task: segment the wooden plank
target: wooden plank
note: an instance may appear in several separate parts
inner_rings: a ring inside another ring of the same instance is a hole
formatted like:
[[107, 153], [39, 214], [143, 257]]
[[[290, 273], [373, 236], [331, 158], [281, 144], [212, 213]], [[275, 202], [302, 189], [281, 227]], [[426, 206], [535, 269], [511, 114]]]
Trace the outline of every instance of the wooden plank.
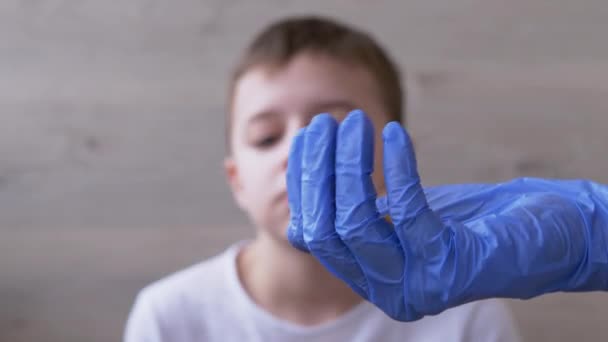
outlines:
[[608, 79], [608, 67], [601, 65], [575, 65], [558, 67], [547, 70], [528, 68], [511, 68], [500, 70], [437, 70], [415, 71], [410, 75], [411, 101], [408, 125], [415, 139], [422, 176], [427, 183], [496, 181], [519, 176], [533, 176], [571, 178], [589, 178], [604, 182], [608, 181], [608, 159], [602, 157], [608, 144], [608, 135], [604, 132], [608, 124], [608, 85], [601, 79]]

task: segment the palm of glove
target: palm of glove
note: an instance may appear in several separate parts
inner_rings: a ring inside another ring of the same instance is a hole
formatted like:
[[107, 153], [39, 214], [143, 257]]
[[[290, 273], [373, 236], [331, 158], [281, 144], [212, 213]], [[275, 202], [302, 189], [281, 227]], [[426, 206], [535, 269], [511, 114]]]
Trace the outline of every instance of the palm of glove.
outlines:
[[[411, 141], [401, 126], [396, 123], [389, 123], [383, 131], [384, 149], [383, 163], [387, 197], [378, 199], [370, 176], [373, 170], [373, 127], [362, 111], [353, 111], [339, 126], [330, 115], [319, 115], [295, 137], [289, 158], [287, 176], [291, 220], [287, 231], [289, 240], [296, 248], [312, 254], [331, 272], [344, 281], [357, 293], [397, 320], [412, 321], [473, 300], [495, 296], [529, 297], [547, 289], [547, 280], [563, 276], [564, 264], [577, 265], [585, 254], [583, 234], [575, 236], [565, 229], [556, 229], [549, 234], [539, 229], [522, 229], [522, 227], [539, 227], [543, 220], [559, 228], [578, 223], [580, 208], [560, 196], [542, 191], [544, 182], [524, 179], [512, 183], [495, 185], [467, 185], [435, 188], [424, 191], [420, 183]], [[522, 239], [535, 244], [553, 243], [555, 253], [549, 255], [521, 249], [517, 242]], [[523, 277], [535, 280], [545, 287], [524, 288], [517, 282]], [[520, 189], [525, 184], [529, 191], [531, 181], [539, 190], [522, 195]], [[391, 223], [383, 218], [385, 210], [390, 214]], [[500, 244], [502, 253], [494, 253]], [[557, 212], [561, 215], [547, 215]]]

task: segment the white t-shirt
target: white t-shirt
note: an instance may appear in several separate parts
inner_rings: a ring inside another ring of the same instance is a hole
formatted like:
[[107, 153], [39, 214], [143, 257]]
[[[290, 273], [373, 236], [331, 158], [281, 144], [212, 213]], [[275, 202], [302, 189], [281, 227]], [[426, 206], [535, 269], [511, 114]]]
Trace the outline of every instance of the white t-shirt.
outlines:
[[372, 304], [364, 301], [337, 319], [317, 326], [300, 326], [274, 316], [253, 302], [242, 286], [237, 275], [236, 257], [242, 244], [236, 244], [217, 256], [181, 271], [148, 286], [140, 292], [128, 320], [124, 337], [126, 342], [263, 341], [300, 342], [321, 341], [351, 341], [355, 342], [372, 341], [467, 341], [500, 341], [511, 342], [520, 341], [513, 319], [503, 303], [497, 300], [480, 301], [453, 308], [438, 315], [407, 323], [392, 320]]

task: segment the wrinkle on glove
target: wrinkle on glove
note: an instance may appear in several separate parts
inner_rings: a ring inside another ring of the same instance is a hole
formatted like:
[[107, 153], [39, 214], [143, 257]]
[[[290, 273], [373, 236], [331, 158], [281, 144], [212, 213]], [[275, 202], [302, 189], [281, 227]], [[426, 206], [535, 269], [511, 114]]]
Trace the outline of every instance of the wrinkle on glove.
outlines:
[[[378, 199], [372, 182], [374, 142], [373, 125], [362, 111], [352, 111], [340, 125], [328, 114], [319, 115], [295, 137], [288, 160], [287, 181], [291, 219], [287, 232], [290, 243], [301, 251], [311, 253], [331, 272], [349, 285], [352, 289], [396, 320], [413, 321], [471, 301], [494, 297], [527, 299], [550, 292], [608, 290], [608, 187], [586, 180], [553, 180], [534, 178], [520, 178], [505, 183], [448, 185], [423, 189], [420, 183], [413, 147], [407, 132], [396, 122], [389, 123], [383, 130], [383, 164], [387, 195]], [[388, 212], [391, 222], [383, 218]]]

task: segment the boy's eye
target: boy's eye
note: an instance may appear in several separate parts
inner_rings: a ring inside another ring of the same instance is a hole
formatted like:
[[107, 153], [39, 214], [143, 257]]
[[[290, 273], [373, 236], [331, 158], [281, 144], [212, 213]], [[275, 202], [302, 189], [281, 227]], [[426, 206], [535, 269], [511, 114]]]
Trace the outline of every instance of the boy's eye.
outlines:
[[266, 136], [262, 138], [255, 141], [254, 145], [259, 148], [267, 148], [272, 146], [278, 142], [280, 138], [280, 136], [276, 135], [269, 135], [271, 136]]

